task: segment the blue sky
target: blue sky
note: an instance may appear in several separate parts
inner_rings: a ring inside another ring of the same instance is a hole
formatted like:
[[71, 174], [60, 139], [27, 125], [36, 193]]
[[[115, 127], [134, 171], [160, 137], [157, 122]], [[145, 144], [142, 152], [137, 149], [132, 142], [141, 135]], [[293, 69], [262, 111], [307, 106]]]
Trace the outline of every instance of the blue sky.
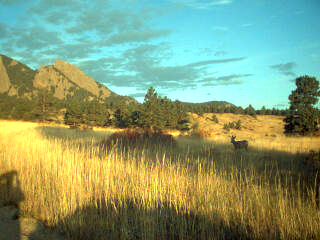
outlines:
[[0, 0], [0, 53], [23, 62], [35, 70], [41, 65], [52, 65], [56, 59], [61, 59], [77, 66], [83, 71], [118, 94], [131, 96], [142, 102], [148, 87], [153, 86], [161, 96], [167, 96], [173, 100], [193, 102], [201, 102], [217, 100], [227, 101], [239, 106], [245, 107], [251, 104], [257, 109], [263, 106], [281, 108], [288, 107], [288, 96], [295, 87], [294, 79], [302, 75], [310, 75], [320, 79], [320, 0], [158, 0], [98, 0], [92, 1], [68, 0]]

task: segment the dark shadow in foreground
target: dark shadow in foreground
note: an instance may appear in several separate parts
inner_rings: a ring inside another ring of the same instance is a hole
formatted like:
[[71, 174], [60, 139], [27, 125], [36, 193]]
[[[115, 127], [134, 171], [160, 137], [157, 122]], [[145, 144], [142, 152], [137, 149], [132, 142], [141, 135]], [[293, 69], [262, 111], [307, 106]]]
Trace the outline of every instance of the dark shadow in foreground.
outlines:
[[20, 184], [18, 178], [17, 171], [11, 171], [4, 174], [0, 175], [0, 240], [16, 239], [19, 240], [21, 235], [20, 222], [17, 220], [19, 216], [19, 206], [20, 202], [24, 200], [24, 195], [20, 188]]
[[84, 240], [89, 239], [91, 240], [102, 239], [183, 239], [252, 239], [251, 231], [248, 226], [241, 225], [237, 225], [237, 223], [224, 221], [222, 217], [217, 213], [211, 214], [210, 218], [194, 213], [188, 209], [179, 208], [167, 202], [161, 203], [155, 203], [147, 209], [143, 204], [141, 200], [128, 199], [120, 201], [116, 199], [108, 200], [108, 203], [102, 199], [96, 199], [91, 204], [76, 210], [72, 215], [65, 218], [62, 222], [58, 223], [56, 227], [61, 230], [68, 233], [70, 239]]

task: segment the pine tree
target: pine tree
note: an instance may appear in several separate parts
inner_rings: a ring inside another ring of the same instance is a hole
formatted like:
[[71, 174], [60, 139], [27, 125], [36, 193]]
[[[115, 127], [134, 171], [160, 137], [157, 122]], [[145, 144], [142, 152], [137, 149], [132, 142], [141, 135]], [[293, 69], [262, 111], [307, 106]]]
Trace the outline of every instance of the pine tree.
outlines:
[[256, 117], [256, 113], [255, 110], [251, 104], [249, 104], [249, 106], [244, 110], [245, 114], [255, 117]]
[[289, 134], [293, 134], [306, 135], [314, 133], [318, 129], [319, 117], [319, 110], [313, 106], [318, 102], [318, 97], [320, 96], [319, 83], [315, 77], [311, 77], [306, 75], [307, 76], [302, 76], [296, 79], [296, 84], [297, 88], [289, 95], [290, 105], [289, 113], [284, 120], [285, 124], [285, 133]]
[[44, 121], [49, 120], [50, 115], [55, 115], [55, 103], [57, 100], [53, 95], [53, 91], [45, 89], [40, 89], [37, 95], [34, 100], [36, 103], [36, 108], [34, 108], [33, 113], [34, 116], [41, 121]]
[[262, 106], [261, 110], [260, 110], [259, 114], [264, 115], [266, 114], [266, 110], [265, 106]]
[[153, 87], [150, 87], [145, 97], [143, 105], [143, 109], [141, 113], [143, 122], [142, 120], [142, 126], [153, 131], [160, 131], [164, 129], [165, 123], [165, 116], [163, 106], [161, 102], [161, 97], [159, 96], [158, 95]]
[[75, 127], [79, 127], [80, 124], [83, 123], [83, 112], [81, 106], [79, 105], [81, 104], [74, 101], [72, 101], [67, 105], [67, 109], [65, 115], [64, 121], [66, 125], [69, 125]]

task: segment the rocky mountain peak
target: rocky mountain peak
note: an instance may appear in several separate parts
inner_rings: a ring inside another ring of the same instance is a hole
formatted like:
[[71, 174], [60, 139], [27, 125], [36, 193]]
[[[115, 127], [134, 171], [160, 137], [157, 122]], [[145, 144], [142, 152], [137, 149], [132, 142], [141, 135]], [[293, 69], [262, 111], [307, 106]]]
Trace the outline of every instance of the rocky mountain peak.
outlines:
[[10, 81], [5, 67], [2, 59], [2, 57], [0, 54], [0, 93], [7, 92], [9, 90], [10, 86]]
[[56, 61], [53, 67], [63, 74], [71, 81], [80, 87], [85, 89], [91, 93], [96, 96], [107, 97], [111, 96], [111, 92], [109, 89], [102, 85], [97, 83], [95, 80], [84, 73], [79, 69], [77, 67], [62, 60], [56, 60]]

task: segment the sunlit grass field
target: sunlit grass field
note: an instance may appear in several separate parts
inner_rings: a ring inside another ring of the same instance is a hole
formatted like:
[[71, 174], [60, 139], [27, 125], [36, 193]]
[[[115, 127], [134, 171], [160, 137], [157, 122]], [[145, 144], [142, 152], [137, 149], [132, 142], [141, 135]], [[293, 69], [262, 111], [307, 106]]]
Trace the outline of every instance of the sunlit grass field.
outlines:
[[177, 143], [172, 146], [160, 141], [156, 144], [122, 146], [120, 141], [107, 148], [102, 148], [99, 144], [110, 136], [111, 132], [70, 129], [24, 122], [0, 121], [0, 175], [12, 171], [17, 171], [19, 181], [15, 185], [23, 194], [23, 198], [17, 197], [16, 190], [0, 197], [0, 203], [10, 200], [19, 201], [21, 213], [41, 220], [49, 227], [57, 229], [72, 239], [320, 239], [319, 178], [315, 170], [303, 164], [303, 160], [310, 149], [319, 150], [320, 138], [290, 138], [280, 137], [271, 141], [260, 138], [249, 142], [249, 150], [235, 152], [229, 138], [220, 138], [213, 141], [187, 137], [176, 137]]

